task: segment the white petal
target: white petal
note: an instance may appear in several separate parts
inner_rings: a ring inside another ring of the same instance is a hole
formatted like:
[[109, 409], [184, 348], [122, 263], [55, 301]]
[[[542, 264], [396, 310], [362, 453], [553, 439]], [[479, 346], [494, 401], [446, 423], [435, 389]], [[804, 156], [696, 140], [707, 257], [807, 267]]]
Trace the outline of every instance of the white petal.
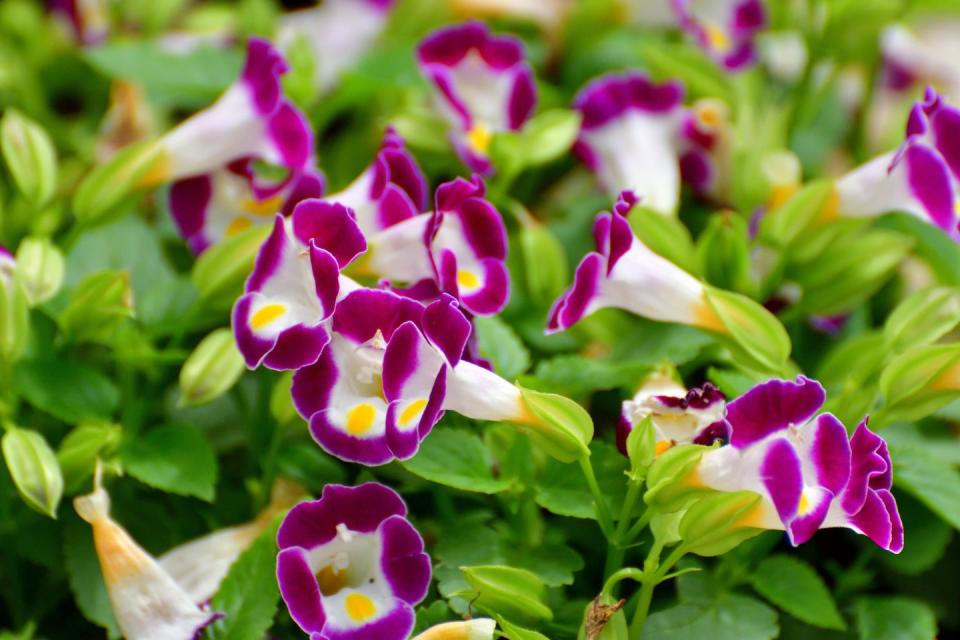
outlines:
[[444, 409], [451, 410], [471, 419], [489, 421], [517, 421], [524, 422], [529, 418], [519, 390], [516, 386], [493, 372], [469, 362], [461, 361], [448, 375]]

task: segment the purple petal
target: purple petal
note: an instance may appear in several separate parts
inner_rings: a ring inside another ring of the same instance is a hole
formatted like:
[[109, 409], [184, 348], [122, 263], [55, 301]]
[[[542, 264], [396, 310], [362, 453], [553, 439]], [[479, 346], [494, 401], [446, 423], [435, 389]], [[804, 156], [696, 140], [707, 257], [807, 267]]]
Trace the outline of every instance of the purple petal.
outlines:
[[196, 240], [201, 240], [200, 244], [206, 244], [203, 234], [206, 214], [212, 195], [212, 182], [209, 175], [202, 175], [177, 181], [172, 184], [169, 191], [168, 201], [172, 217], [182, 237], [193, 245]]
[[266, 355], [274, 347], [278, 338], [263, 338], [254, 334], [250, 326], [249, 321], [254, 295], [249, 293], [239, 298], [234, 306], [232, 317], [232, 327], [238, 349], [241, 353], [248, 368], [253, 369], [259, 366]]
[[600, 127], [632, 110], [650, 113], [666, 113], [681, 105], [684, 93], [682, 85], [674, 81], [657, 85], [640, 73], [631, 72], [622, 74], [608, 74], [591, 81], [576, 97], [572, 106], [579, 110], [583, 116], [582, 129], [588, 130]]
[[956, 226], [956, 215], [954, 209], [954, 192], [949, 169], [942, 157], [933, 150], [925, 146], [909, 143], [903, 155], [910, 191], [922, 205], [934, 224], [950, 234]]
[[394, 331], [405, 322], [411, 321], [420, 326], [424, 307], [421, 304], [388, 291], [365, 289], [361, 289], [351, 293], [338, 303], [333, 315], [333, 330], [357, 344], [363, 344], [375, 336], [379, 330], [387, 341], [391, 340]]
[[554, 333], [568, 328], [583, 318], [591, 302], [600, 294], [600, 283], [603, 277], [604, 265], [604, 257], [597, 253], [589, 253], [583, 258], [576, 271], [572, 287], [557, 300], [551, 310], [548, 322], [547, 333]]
[[309, 245], [312, 241], [317, 246], [329, 252], [335, 257], [340, 268], [344, 268], [368, 248], [364, 235], [357, 224], [353, 211], [340, 204], [316, 199], [303, 200], [294, 210], [292, 218], [294, 235], [304, 244]]
[[316, 363], [325, 348], [330, 340], [330, 336], [322, 325], [307, 326], [302, 324], [298, 324], [285, 329], [278, 334], [275, 344], [263, 359], [262, 364], [268, 368], [275, 370], [297, 370]]
[[325, 193], [325, 182], [323, 173], [318, 170], [307, 170], [298, 173], [291, 183], [290, 190], [285, 199], [281, 212], [285, 216], [291, 216], [297, 204], [306, 199], [319, 198]]
[[803, 376], [798, 376], [795, 382], [775, 379], [758, 385], [728, 405], [727, 419], [732, 427], [731, 445], [738, 448], [743, 448], [791, 425], [801, 426], [811, 418], [825, 402], [825, 392], [819, 383]]
[[328, 624], [321, 634], [311, 635], [311, 640], [376, 640], [405, 639], [409, 637], [415, 625], [416, 617], [412, 607], [399, 600], [394, 600], [395, 607], [387, 614], [360, 626], [343, 629], [337, 629]]
[[480, 262], [483, 274], [482, 278], [483, 286], [475, 291], [468, 294], [460, 293], [460, 298], [465, 309], [476, 315], [483, 316], [495, 315], [504, 309], [509, 299], [510, 291], [509, 273], [504, 261], [494, 258], [483, 258]]
[[535, 83], [532, 70], [528, 65], [523, 65], [516, 73], [507, 108], [508, 118], [508, 125], [511, 130], [519, 130], [534, 112], [537, 97]]
[[314, 281], [314, 290], [323, 310], [323, 319], [327, 318], [333, 313], [339, 293], [340, 266], [336, 258], [329, 252], [318, 247], [312, 239], [309, 246], [311, 270]]
[[850, 516], [850, 523], [880, 547], [898, 554], [903, 545], [903, 529], [894, 497], [886, 490], [868, 492], [863, 505], [860, 510]]
[[326, 622], [326, 617], [319, 585], [309, 564], [304, 549], [282, 544], [291, 548], [282, 548], [277, 557], [277, 579], [281, 595], [293, 619], [301, 629], [308, 633], [322, 630]]
[[298, 412], [303, 418], [308, 420], [315, 414], [326, 409], [329, 405], [332, 391], [339, 375], [337, 366], [331, 350], [327, 349], [322, 352], [320, 356], [314, 364], [300, 369], [293, 375], [291, 394], [294, 405]]
[[259, 250], [254, 267], [245, 285], [245, 292], [251, 292], [262, 290], [266, 282], [279, 268], [289, 241], [286, 231], [283, 216], [278, 214], [274, 222], [274, 228]]
[[[872, 483], [879, 479], [881, 483], [891, 478], [892, 470], [883, 439], [868, 429], [866, 419], [856, 429], [850, 441], [851, 457], [851, 467], [849, 479], [841, 498], [841, 506], [847, 514], [855, 513], [862, 508]], [[887, 489], [891, 486], [887, 482], [886, 486], [877, 486], [878, 489]]]
[[246, 84], [249, 93], [257, 111], [261, 115], [269, 115], [276, 109], [282, 93], [280, 82], [280, 76], [288, 71], [288, 67], [283, 57], [272, 45], [269, 41], [259, 38], [251, 38], [247, 45], [247, 56], [241, 74], [242, 81]]
[[797, 513], [804, 487], [801, 460], [792, 445], [784, 439], [779, 439], [772, 443], [767, 451], [760, 468], [760, 478], [770, 497], [782, 522], [787, 523], [791, 521]]
[[839, 495], [847, 484], [850, 476], [851, 466], [851, 450], [844, 425], [835, 417], [831, 414], [823, 414], [817, 417], [812, 429], [813, 440], [810, 445], [810, 456], [816, 472], [818, 484], [831, 492], [834, 496]]
[[930, 118], [935, 146], [947, 163], [955, 179], [960, 180], [960, 109], [944, 104], [933, 112]]
[[445, 295], [440, 299], [428, 305], [424, 312], [423, 319], [423, 332], [430, 342], [443, 352], [450, 366], [455, 366], [461, 358], [472, 330], [472, 326], [470, 322], [459, 309], [459, 305], [453, 297]]
[[266, 124], [267, 134], [273, 145], [279, 162], [288, 168], [299, 169], [305, 167], [312, 156], [314, 147], [313, 133], [305, 116], [289, 102], [283, 101], [275, 113], [271, 115]]
[[411, 605], [415, 605], [425, 598], [430, 584], [431, 572], [430, 558], [424, 552], [423, 539], [414, 527], [403, 517], [394, 516], [385, 520], [380, 527], [382, 550], [381, 569], [395, 596]]
[[376, 466], [388, 463], [396, 458], [390, 450], [386, 434], [373, 437], [357, 437], [345, 432], [340, 428], [328, 420], [328, 411], [323, 410], [315, 413], [310, 417], [309, 428], [314, 440], [328, 453], [345, 461], [358, 463], [370, 466]]
[[797, 546], [806, 542], [813, 536], [823, 523], [826, 517], [834, 495], [823, 488], [807, 489], [807, 499], [813, 504], [808, 512], [802, 515], [798, 515], [790, 521], [786, 529], [792, 545]]

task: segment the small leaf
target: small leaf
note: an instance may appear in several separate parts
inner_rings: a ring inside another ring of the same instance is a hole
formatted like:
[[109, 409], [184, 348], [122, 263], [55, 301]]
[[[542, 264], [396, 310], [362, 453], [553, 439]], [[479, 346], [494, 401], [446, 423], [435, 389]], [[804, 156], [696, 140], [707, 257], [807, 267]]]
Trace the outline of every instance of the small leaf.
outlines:
[[475, 434], [463, 429], [439, 428], [424, 440], [417, 455], [402, 464], [409, 472], [433, 482], [463, 490], [484, 493], [496, 493], [509, 489], [510, 483], [505, 479], [494, 477], [491, 455], [482, 441]]
[[752, 585], [759, 593], [782, 609], [800, 620], [816, 626], [832, 629], [844, 630], [846, 626], [828, 589], [813, 567], [796, 557], [779, 554], [764, 559], [753, 573]]
[[210, 605], [213, 611], [221, 612], [225, 615], [208, 628], [207, 636], [211, 640], [261, 640], [272, 624], [280, 597], [276, 579], [276, 562], [277, 548], [275, 540], [278, 522], [259, 536], [236, 560], [223, 580]]
[[729, 593], [725, 593], [708, 602], [688, 602], [651, 614], [643, 628], [642, 640], [690, 640], [708, 638], [712, 640], [771, 640], [779, 635], [776, 612], [765, 604], [749, 597]]
[[856, 602], [856, 616], [858, 624], [859, 636], [862, 640], [931, 640], [936, 637], [937, 627], [935, 615], [925, 603], [905, 597], [863, 597]]
[[88, 418], [109, 418], [119, 404], [119, 391], [109, 379], [97, 370], [67, 359], [51, 360], [27, 360], [20, 363], [14, 372], [14, 388], [35, 407], [52, 415], [67, 423], [76, 423]]
[[581, 116], [578, 111], [566, 109], [553, 109], [539, 114], [527, 122], [520, 134], [520, 140], [524, 149], [525, 166], [535, 166], [548, 163], [567, 153], [576, 139], [580, 129]]
[[526, 371], [530, 365], [530, 353], [511, 326], [498, 317], [475, 317], [474, 323], [481, 355], [489, 359], [492, 363], [496, 372], [508, 380], [514, 380]]
[[41, 434], [32, 430], [10, 427], [2, 438], [2, 451], [7, 468], [21, 497], [32, 508], [54, 519], [63, 491], [63, 478], [57, 458]]
[[120, 455], [124, 467], [131, 475], [152, 487], [180, 495], [194, 496], [210, 502], [214, 496], [214, 488], [217, 472], [217, 462], [214, 452], [201, 433], [194, 428], [186, 426], [170, 426], [151, 431], [128, 442], [121, 448]]

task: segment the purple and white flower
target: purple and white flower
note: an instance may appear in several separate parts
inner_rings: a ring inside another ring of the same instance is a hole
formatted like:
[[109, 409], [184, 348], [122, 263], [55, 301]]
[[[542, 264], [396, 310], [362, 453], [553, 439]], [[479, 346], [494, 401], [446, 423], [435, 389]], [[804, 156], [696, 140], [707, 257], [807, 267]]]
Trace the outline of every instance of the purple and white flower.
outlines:
[[577, 268], [572, 286], [553, 306], [548, 320], [547, 333], [553, 333], [567, 329], [585, 317], [602, 308], [616, 307], [652, 320], [685, 324], [717, 332], [726, 331], [705, 299], [705, 286], [701, 281], [649, 249], [634, 234], [625, 215], [638, 200], [630, 192], [624, 192], [612, 212], [598, 215], [594, 224], [594, 234], [597, 250], [586, 255]]
[[314, 640], [335, 640], [408, 639], [415, 623], [414, 606], [425, 598], [430, 584], [431, 564], [420, 535], [407, 518], [407, 506], [395, 491], [379, 483], [369, 482], [353, 487], [326, 484], [319, 500], [300, 503], [291, 509], [278, 530], [277, 577], [281, 594], [294, 621]]
[[685, 110], [680, 132], [680, 171], [683, 182], [689, 185], [695, 193], [715, 201], [724, 202], [728, 198], [732, 151], [731, 132], [728, 107], [722, 100], [708, 98], [699, 100], [689, 108]]
[[487, 175], [494, 170], [487, 154], [493, 137], [496, 133], [520, 129], [533, 112], [536, 101], [536, 88], [531, 67], [525, 60], [522, 43], [512, 36], [494, 36], [483, 23], [471, 21], [464, 24], [444, 28], [430, 34], [418, 47], [419, 64], [424, 75], [434, 84], [437, 107], [453, 128], [451, 141], [464, 162], [472, 170]]
[[849, 440], [845, 426], [830, 413], [818, 413], [825, 400], [824, 390], [816, 381], [800, 376], [794, 381], [772, 380], [757, 386], [727, 406], [727, 421], [730, 427], [730, 444], [705, 452], [687, 484], [717, 491], [752, 491], [762, 496], [762, 502], [738, 524], [745, 527], [785, 530], [792, 544], [798, 545], [809, 540], [819, 528], [845, 527], [867, 536], [881, 548], [897, 553], [903, 548], [903, 527], [891, 489], [892, 467], [886, 443], [861, 423]]
[[254, 368], [262, 364], [273, 369], [292, 370], [315, 363], [330, 340], [325, 321], [332, 315], [343, 286], [348, 288], [357, 286], [340, 275], [340, 270], [366, 249], [365, 240], [353, 221], [352, 213], [341, 205], [317, 200], [305, 200], [298, 204], [290, 217], [276, 216], [273, 230], [258, 254], [253, 271], [246, 282], [245, 293], [233, 307], [233, 328], [238, 346], [248, 366]]
[[688, 390], [665, 372], [656, 372], [647, 378], [632, 399], [623, 402], [620, 419], [617, 426], [617, 445], [622, 454], [627, 455], [627, 440], [634, 428], [649, 416], [654, 429], [657, 456], [677, 444], [698, 444], [709, 445], [716, 441], [724, 441], [729, 437], [728, 426], [724, 421], [725, 410], [725, 398], [718, 388], [709, 383]]
[[94, 45], [100, 43], [106, 39], [109, 32], [109, 3], [104, 0], [49, 0], [48, 5], [50, 13], [65, 25], [79, 44], [84, 45]]
[[295, 172], [279, 184], [266, 186], [259, 185], [251, 161], [247, 159], [234, 162], [211, 173], [182, 179], [172, 184], [169, 191], [169, 208], [178, 229], [192, 251], [198, 255], [219, 241], [252, 227], [269, 224], [278, 212], [290, 216], [295, 205], [303, 199], [322, 197], [324, 189], [323, 175], [319, 171], [309, 170]]
[[12, 253], [2, 245], [0, 245], [0, 281], [5, 285], [9, 285], [16, 273], [16, 260]]
[[901, 24], [891, 25], [884, 30], [881, 39], [884, 68], [885, 87], [895, 92], [902, 92], [925, 83], [931, 84], [952, 99], [960, 99], [960, 46], [957, 41], [956, 35], [960, 22], [938, 15], [936, 19], [918, 24], [914, 30]]
[[291, 102], [283, 97], [280, 76], [287, 71], [287, 63], [268, 41], [252, 37], [248, 43], [246, 60], [239, 79], [214, 104], [178, 125], [159, 140], [160, 155], [154, 168], [141, 182], [145, 187], [163, 182], [210, 173], [236, 160], [255, 158], [297, 172], [307, 167], [313, 156], [313, 134], [305, 117]]
[[678, 18], [681, 27], [697, 41], [699, 45], [728, 70], [739, 70], [754, 62], [756, 57], [755, 35], [766, 26], [766, 11], [762, 0], [672, 0], [673, 9]]
[[374, 45], [387, 24], [395, 0], [326, 0], [318, 6], [286, 13], [278, 19], [277, 45], [287, 53], [298, 41], [303, 40], [313, 52], [314, 88], [322, 94], [334, 88], [343, 72], [352, 68]]
[[650, 208], [666, 215], [675, 215], [678, 204], [680, 188], [680, 130], [683, 119], [683, 87], [677, 82], [655, 84], [642, 74], [632, 72], [621, 74], [608, 74], [590, 82], [575, 98], [573, 106], [582, 113], [581, 131], [573, 151], [596, 175], [602, 187], [613, 197], [626, 190], [632, 191]]
[[960, 205], [960, 132], [960, 109], [948, 104], [933, 89], [928, 89], [923, 102], [915, 105], [910, 114], [906, 129], [906, 140], [896, 152], [879, 156], [837, 180], [833, 197], [822, 215], [825, 220], [835, 217], [872, 217], [895, 211], [903, 211], [940, 228], [954, 239], [960, 241]]

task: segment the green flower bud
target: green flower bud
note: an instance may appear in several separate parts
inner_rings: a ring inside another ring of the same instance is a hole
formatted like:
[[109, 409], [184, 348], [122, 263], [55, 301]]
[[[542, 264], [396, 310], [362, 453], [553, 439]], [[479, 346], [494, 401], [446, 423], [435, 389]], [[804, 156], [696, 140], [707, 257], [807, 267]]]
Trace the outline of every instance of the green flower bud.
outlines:
[[631, 466], [629, 474], [632, 480], [637, 482], [642, 481], [656, 457], [656, 436], [654, 424], [651, 416], [648, 416], [633, 428], [627, 438], [626, 445], [627, 453]]
[[23, 286], [29, 302], [33, 307], [54, 297], [61, 287], [64, 279], [64, 258], [58, 247], [47, 238], [31, 237], [23, 240], [20, 244], [17, 251], [17, 277]]
[[751, 521], [756, 509], [760, 506], [761, 496], [749, 491], [725, 493], [712, 493], [694, 502], [687, 510], [680, 522], [678, 530], [684, 547], [690, 552], [707, 557], [720, 555], [734, 548], [744, 541], [762, 533], [765, 529], [752, 526]]
[[791, 344], [788, 334], [778, 319], [758, 303], [742, 295], [706, 286], [704, 295], [708, 305], [716, 317], [718, 337], [733, 351], [735, 357], [740, 363], [766, 372], [783, 373], [791, 350]]
[[252, 270], [260, 247], [271, 231], [271, 226], [255, 226], [228, 238], [206, 250], [196, 261], [192, 274], [192, 281], [199, 291], [200, 297], [209, 307], [217, 309], [229, 309], [242, 293], [243, 285]]
[[588, 446], [593, 436], [593, 423], [589, 414], [577, 403], [563, 396], [526, 389], [518, 385], [524, 404], [531, 414], [531, 419], [522, 425], [541, 448], [548, 454], [562, 462], [571, 462], [590, 455]]
[[835, 206], [836, 197], [833, 182], [828, 179], [809, 183], [779, 206], [773, 209], [764, 217], [759, 230], [759, 238], [766, 243], [781, 247], [790, 246], [802, 235], [816, 226], [818, 221], [825, 221], [831, 218], [831, 212]]
[[930, 287], [913, 293], [900, 303], [887, 319], [883, 331], [885, 343], [890, 351], [898, 353], [911, 346], [934, 342], [960, 324], [960, 287]]
[[493, 615], [500, 615], [507, 619], [528, 622], [543, 620], [550, 620], [554, 617], [551, 610], [544, 602], [544, 586], [539, 577], [527, 570], [506, 566], [493, 565], [465, 567], [460, 568], [471, 588], [462, 590], [454, 595], [470, 600], [475, 607]]
[[105, 163], [94, 168], [83, 180], [78, 187], [73, 200], [73, 211], [79, 223], [85, 226], [92, 226], [109, 222], [123, 211], [122, 205], [141, 190], [155, 186], [163, 182], [167, 169], [167, 160], [161, 147], [154, 142], [133, 143], [119, 152]]
[[578, 640], [627, 640], [629, 636], [627, 623], [623, 608], [626, 603], [626, 600], [616, 600], [608, 594], [600, 594], [586, 608], [584, 622], [578, 633]]
[[134, 315], [132, 296], [128, 273], [121, 271], [103, 271], [91, 275], [83, 279], [73, 291], [67, 306], [59, 318], [60, 327], [69, 339], [76, 342], [91, 342], [110, 343], [120, 325], [127, 319]]
[[960, 344], [955, 344], [921, 346], [910, 350], [894, 359], [881, 374], [880, 385], [884, 397], [883, 414], [886, 419], [916, 420], [927, 416], [960, 397]]
[[0, 363], [10, 364], [18, 360], [25, 350], [28, 341], [30, 325], [28, 300], [25, 291], [16, 278], [9, 279], [0, 274]]
[[8, 109], [0, 122], [0, 150], [17, 187], [26, 199], [35, 206], [41, 206], [50, 200], [55, 190], [57, 178], [57, 163], [55, 149], [47, 133], [41, 126], [27, 118], [15, 110]]
[[222, 395], [236, 383], [245, 369], [244, 361], [234, 341], [232, 331], [228, 328], [220, 328], [207, 335], [197, 346], [182, 366], [179, 379], [181, 395], [180, 400], [181, 406], [189, 406], [207, 403]]
[[122, 428], [118, 425], [107, 423], [86, 423], [76, 427], [61, 441], [56, 456], [63, 474], [65, 486], [68, 493], [77, 492], [92, 475], [98, 458], [116, 448], [121, 440]]
[[691, 499], [704, 492], [696, 477], [696, 470], [702, 456], [709, 448], [704, 446], [680, 444], [671, 448], [656, 458], [647, 475], [647, 491], [643, 499], [649, 506], [665, 513], [675, 512], [685, 507]]
[[530, 297], [537, 303], [545, 306], [551, 304], [566, 288], [569, 278], [569, 271], [565, 253], [562, 245], [551, 231], [546, 226], [536, 222], [532, 222], [521, 227], [519, 240], [524, 263], [524, 277]]
[[56, 457], [42, 435], [35, 431], [9, 426], [0, 443], [5, 462], [15, 485], [26, 505], [44, 514], [56, 519], [56, 511], [63, 492], [63, 478]]
[[750, 271], [750, 250], [747, 225], [742, 217], [732, 212], [722, 212], [712, 216], [705, 231], [700, 235], [697, 245], [697, 255], [701, 270], [705, 279], [712, 284], [721, 288], [747, 292], [752, 286]]

